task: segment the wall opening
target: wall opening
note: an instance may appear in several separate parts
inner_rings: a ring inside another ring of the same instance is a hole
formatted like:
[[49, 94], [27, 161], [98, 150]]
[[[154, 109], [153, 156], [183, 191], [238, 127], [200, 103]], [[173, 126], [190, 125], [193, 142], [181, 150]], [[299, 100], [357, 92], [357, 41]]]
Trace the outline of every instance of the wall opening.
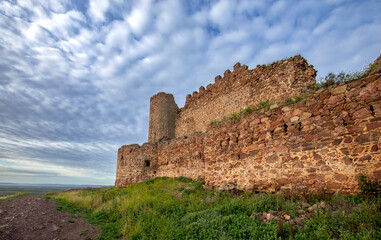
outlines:
[[298, 124], [298, 130], [301, 131], [303, 127], [302, 128], [302, 123], [300, 121]]
[[288, 125], [286, 124], [283, 125], [284, 131], [286, 133], [287, 133]]
[[375, 117], [374, 107], [371, 105], [370, 106], [370, 110], [373, 117]]
[[144, 163], [144, 167], [150, 167], [151, 162], [149, 161], [151, 160], [145, 160]]

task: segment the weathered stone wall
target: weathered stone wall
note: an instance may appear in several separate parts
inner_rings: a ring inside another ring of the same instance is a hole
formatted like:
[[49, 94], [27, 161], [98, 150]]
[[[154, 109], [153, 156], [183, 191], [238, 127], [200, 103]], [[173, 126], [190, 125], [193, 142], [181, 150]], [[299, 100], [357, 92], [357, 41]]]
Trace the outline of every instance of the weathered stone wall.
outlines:
[[288, 106], [282, 106], [264, 113], [256, 112], [234, 124], [228, 123], [208, 129], [204, 139], [205, 169], [205, 179], [207, 186], [212, 187], [278, 191], [282, 189], [317, 189], [327, 188], [334, 191], [347, 192], [356, 192], [359, 174], [364, 174], [381, 179], [381, 159], [380, 155], [381, 141], [381, 105], [380, 101], [381, 81], [380, 75], [374, 75], [365, 79], [319, 91], [307, 101]]
[[277, 62], [267, 66], [257, 66], [254, 70], [249, 70], [247, 66], [241, 66], [238, 62], [234, 67], [233, 73], [226, 69], [224, 77], [216, 76], [214, 84], [209, 84], [206, 89], [204, 87], [200, 87], [199, 91], [187, 96], [186, 102], [184, 107], [180, 109], [176, 117], [176, 128], [175, 137], [187, 136], [195, 132], [204, 132], [211, 121], [219, 119], [232, 113], [237, 112], [249, 106], [255, 106], [261, 101], [268, 100], [272, 102], [280, 101], [287, 97], [299, 95], [307, 90], [307, 86], [314, 84], [315, 80], [316, 72], [312, 66], [308, 64], [306, 60], [300, 56], [296, 56], [286, 60]]
[[194, 179], [204, 179], [205, 173], [205, 166], [203, 150], [203, 141], [204, 135], [196, 133], [189, 137], [185, 138], [180, 138], [170, 141], [162, 141], [154, 143], [144, 143], [141, 147], [137, 144], [127, 145], [121, 147], [118, 152], [117, 173], [116, 186], [126, 186], [130, 184], [144, 181], [156, 177], [163, 177], [161, 176], [174, 177], [184, 176]]
[[122, 146], [118, 151], [117, 169], [116, 174], [116, 179], [115, 186], [126, 186], [130, 184], [140, 182], [153, 178], [157, 176], [158, 161], [157, 160], [157, 148], [155, 144], [146, 143], [141, 146], [137, 144], [127, 145]]
[[163, 138], [175, 138], [175, 125], [176, 115], [178, 108], [176, 103], [172, 94], [168, 94], [163, 92], [161, 92], [151, 97], [150, 102], [149, 128], [148, 138], [148, 142], [154, 142], [158, 141]]
[[159, 168], [158, 169], [158, 176], [162, 176], [175, 177], [183, 176], [188, 177], [194, 179], [204, 179], [205, 173], [205, 166], [203, 150], [204, 147], [203, 142], [204, 135], [195, 133], [186, 138], [179, 138], [173, 141], [164, 141], [158, 144], [158, 154], [157, 156]]
[[[256, 111], [237, 120], [227, 120], [218, 125], [209, 126], [204, 133], [194, 133], [186, 137], [181, 137], [152, 144], [122, 146], [118, 152], [117, 179], [115, 185], [119, 187], [138, 182], [157, 176], [179, 177], [184, 176], [196, 179], [204, 179], [207, 187], [222, 189], [234, 188], [261, 191], [279, 191], [283, 189], [299, 190], [304, 189], [317, 190], [325, 188], [339, 192], [355, 193], [358, 189], [358, 178], [361, 173], [381, 179], [381, 74], [376, 71], [368, 77], [346, 84], [342, 83], [313, 93], [304, 101], [291, 105], [280, 104], [268, 111]], [[148, 160], [152, 161], [149, 167], [144, 163]]]

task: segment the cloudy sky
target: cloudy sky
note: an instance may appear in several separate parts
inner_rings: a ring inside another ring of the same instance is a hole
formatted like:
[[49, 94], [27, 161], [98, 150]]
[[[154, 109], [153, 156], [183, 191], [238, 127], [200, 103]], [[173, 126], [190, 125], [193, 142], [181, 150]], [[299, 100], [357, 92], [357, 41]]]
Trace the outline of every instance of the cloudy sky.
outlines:
[[116, 156], [120, 145], [145, 142], [148, 134], [149, 97], [160, 91], [173, 93], [180, 108], [184, 105], [186, 95], [212, 82], [215, 76], [231, 68], [238, 61], [253, 68], [258, 64], [270, 63], [275, 60], [300, 54], [318, 69], [318, 76], [323, 76], [329, 72], [359, 71], [381, 54], [381, 5], [379, 0], [340, 1], [336, 0], [299, 1], [289, 0], [276, 1], [262, 0], [193, 0], [140, 0], [136, 1], [110, 0], [19, 0], [2, 0], [0, 7], [0, 182], [41, 183], [113, 184], [115, 180]]

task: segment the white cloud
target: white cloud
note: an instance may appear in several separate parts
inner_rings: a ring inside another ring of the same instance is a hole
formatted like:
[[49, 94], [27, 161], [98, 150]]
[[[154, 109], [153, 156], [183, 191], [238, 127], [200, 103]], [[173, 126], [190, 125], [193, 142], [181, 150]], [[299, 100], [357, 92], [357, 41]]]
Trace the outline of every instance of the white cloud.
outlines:
[[74, 34], [76, 33], [73, 32], [81, 27], [81, 23], [84, 23], [85, 18], [82, 13], [81, 13], [77, 11], [69, 11], [65, 13], [60, 13], [58, 14], [52, 13], [49, 17], [41, 18], [37, 21], [35, 23], [44, 28], [48, 30], [59, 39], [66, 39], [70, 37]]
[[151, 7], [152, 3], [152, 0], [143, 0], [138, 2], [136, 6], [132, 9], [131, 13], [127, 16], [127, 21], [129, 24], [134, 34], [140, 36], [143, 32], [147, 26], [152, 17]]
[[88, 15], [92, 18], [92, 20], [96, 23], [104, 22], [105, 20], [105, 15], [107, 10], [108, 10], [110, 2], [108, 1], [110, 0], [90, 0], [89, 3]]
[[238, 61], [253, 68], [258, 64], [268, 63], [281, 58], [288, 57], [301, 53], [322, 74], [332, 71], [360, 69], [379, 55], [381, 47], [381, 6], [373, 1], [356, 1], [350, 2], [334, 1], [252, 1], [248, 0], [236, 1], [218, 0], [210, 2], [193, 2], [174, 0], [152, 1], [90, 1], [88, 5], [80, 1], [43, 0], [37, 1], [0, 2], [0, 104], [0, 159], [15, 159], [12, 163], [21, 162], [25, 164], [44, 163], [50, 161], [55, 166], [67, 167], [71, 165], [83, 168], [89, 165], [93, 172], [103, 168], [108, 172], [114, 172], [117, 147], [123, 144], [142, 143], [147, 139], [149, 97], [159, 91], [172, 92], [179, 106], [183, 106], [186, 95], [212, 82], [215, 76], [230, 68]]
[[233, 18], [234, 5], [232, 1], [224, 0], [222, 0], [213, 5], [210, 12], [210, 17], [213, 23], [217, 25], [218, 27], [223, 28], [229, 26], [232, 22], [233, 21], [232, 16]]
[[183, 12], [183, 7], [179, 1], [175, 0], [164, 0], [166, 1], [161, 1], [155, 5], [154, 10], [155, 8], [155, 25], [160, 34], [167, 34], [176, 31], [178, 27], [187, 26], [187, 20], [184, 10]]

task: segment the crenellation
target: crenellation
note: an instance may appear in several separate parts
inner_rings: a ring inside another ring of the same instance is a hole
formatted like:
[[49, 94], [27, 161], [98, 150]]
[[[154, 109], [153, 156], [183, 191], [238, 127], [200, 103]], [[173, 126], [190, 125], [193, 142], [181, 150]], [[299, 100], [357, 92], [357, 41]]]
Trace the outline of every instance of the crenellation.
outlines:
[[[219, 83], [221, 80], [222, 79], [221, 75], [217, 75], [215, 78], [215, 83]], [[212, 86], [212, 84], [207, 85], [210, 86]]]
[[232, 71], [236, 72], [240, 70], [241, 68], [241, 63], [239, 62], [237, 62], [233, 67], [234, 70]]
[[[207, 126], [212, 120], [221, 118], [233, 112], [237, 112], [250, 105], [254, 106], [259, 102], [268, 99], [275, 102], [287, 96], [301, 94], [306, 91], [308, 85], [314, 84], [315, 80], [316, 71], [309, 65], [305, 59], [299, 56], [296, 56], [286, 61], [275, 63], [265, 67], [261, 66], [250, 71], [246, 65], [237, 64], [233, 67], [234, 71], [226, 70], [224, 76], [216, 76], [214, 84], [209, 84], [205, 92], [201, 93], [194, 93], [191, 97], [187, 97], [185, 106], [181, 108], [176, 117], [175, 137], [188, 134], [194, 131], [199, 131], [204, 132]], [[298, 69], [294, 66], [303, 66]], [[295, 73], [302, 72], [298, 75]]]
[[[167, 108], [161, 110], [176, 119], [170, 125], [175, 133], [173, 137], [164, 134], [160, 141], [153, 141], [140, 146], [136, 144], [122, 146], [118, 152], [117, 177], [115, 185], [119, 187], [161, 176], [176, 177], [183, 176], [206, 181], [205, 187], [223, 190], [235, 188], [256, 191], [272, 191], [276, 192], [285, 190], [300, 191], [305, 189], [316, 190], [329, 189], [336, 192], [354, 193], [358, 191], [357, 181], [361, 173], [381, 180], [381, 83], [381, 73], [374, 71], [367, 77], [348, 83], [342, 83], [312, 92], [309, 86], [315, 81], [316, 71], [300, 55], [268, 65], [261, 65], [252, 70], [238, 63], [234, 65], [233, 72], [227, 71], [223, 78], [217, 76], [215, 82], [187, 97], [185, 106], [179, 110], [169, 94], [159, 93], [158, 102], [153, 101], [154, 108], [158, 104], [170, 107], [169, 114]], [[253, 106], [266, 99], [273, 103], [269, 109], [256, 111], [240, 116], [238, 120], [228, 119], [213, 125], [209, 124], [211, 120], [219, 119], [233, 112], [238, 112], [248, 106]], [[308, 93], [308, 97], [297, 103], [286, 106], [284, 99]], [[151, 112], [150, 114], [150, 132], [151, 130]]]
[[225, 70], [223, 79], [224, 78], [228, 78], [230, 76], [231, 72], [228, 68], [227, 70]]
[[199, 89], [199, 93], [202, 94], [206, 91], [205, 88], [206, 87], [201, 86]]

